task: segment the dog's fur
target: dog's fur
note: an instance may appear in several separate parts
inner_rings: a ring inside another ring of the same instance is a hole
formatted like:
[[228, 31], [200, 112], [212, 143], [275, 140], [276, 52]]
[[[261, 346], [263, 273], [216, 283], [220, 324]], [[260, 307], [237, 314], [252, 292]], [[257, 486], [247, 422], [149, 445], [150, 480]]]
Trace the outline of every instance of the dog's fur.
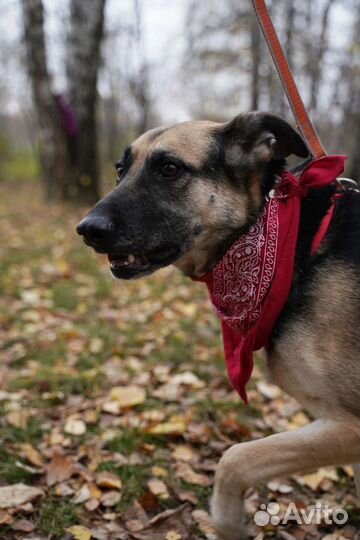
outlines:
[[[360, 194], [347, 193], [337, 203], [335, 216], [325, 240], [315, 255], [310, 255], [312, 240], [328, 208], [334, 187], [311, 190], [302, 204], [300, 228], [292, 290], [286, 305], [273, 333], [268, 358], [269, 371], [273, 381], [294, 397], [317, 419], [306, 427], [254, 441], [235, 445], [224, 454], [217, 469], [212, 511], [220, 539], [237, 540], [244, 537], [240, 527], [244, 491], [257, 483], [323, 466], [360, 462]], [[291, 154], [306, 156], [307, 150], [299, 135], [283, 120], [266, 113], [241, 114], [229, 123], [191, 122], [149, 131], [135, 141], [120, 164], [121, 181], [113, 191], [95, 206], [79, 227], [79, 232], [97, 251], [125, 255], [146, 253], [148, 264], [137, 268], [129, 266], [113, 269], [113, 273], [120, 278], [138, 277], [172, 263], [188, 275], [198, 277], [210, 270], [238, 236], [247, 230], [261, 212], [266, 194], [285, 165], [285, 158]], [[178, 166], [178, 174], [170, 178], [162, 176], [162, 164], [171, 162]], [[89, 225], [98, 219], [109, 224], [106, 234], [96, 235]]]

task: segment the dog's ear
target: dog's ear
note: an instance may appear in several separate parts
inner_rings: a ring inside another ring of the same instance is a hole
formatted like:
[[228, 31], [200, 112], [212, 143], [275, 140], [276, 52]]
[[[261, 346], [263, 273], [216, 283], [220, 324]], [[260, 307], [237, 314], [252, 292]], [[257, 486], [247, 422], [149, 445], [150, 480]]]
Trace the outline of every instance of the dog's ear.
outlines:
[[288, 123], [279, 117], [269, 113], [252, 112], [239, 115], [229, 122], [223, 125], [221, 130], [224, 143], [225, 159], [234, 164], [244, 162], [250, 165], [256, 166], [274, 159], [283, 159], [292, 154], [302, 157], [307, 157], [309, 153], [308, 149], [301, 137]]

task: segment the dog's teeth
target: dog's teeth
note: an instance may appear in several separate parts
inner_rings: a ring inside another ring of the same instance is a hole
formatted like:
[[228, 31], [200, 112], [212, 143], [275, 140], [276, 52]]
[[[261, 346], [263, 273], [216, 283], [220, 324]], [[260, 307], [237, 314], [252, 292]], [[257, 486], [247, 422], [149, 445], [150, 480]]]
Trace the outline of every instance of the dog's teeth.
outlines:
[[135, 258], [134, 255], [130, 254], [128, 257], [128, 262], [131, 264], [135, 262]]

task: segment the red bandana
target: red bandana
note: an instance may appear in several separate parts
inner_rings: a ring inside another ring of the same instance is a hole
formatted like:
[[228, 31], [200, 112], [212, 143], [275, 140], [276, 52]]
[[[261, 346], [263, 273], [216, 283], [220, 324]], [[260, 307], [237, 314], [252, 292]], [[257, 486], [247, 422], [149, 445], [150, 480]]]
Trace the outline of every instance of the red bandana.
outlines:
[[[344, 171], [345, 156], [327, 156], [311, 162], [304, 170], [299, 179], [286, 170], [282, 176], [279, 185], [271, 191], [262, 213], [246, 235], [242, 235], [230, 248], [213, 270], [199, 280], [206, 282], [216, 314], [221, 318], [225, 353], [228, 375], [234, 387], [246, 403], [248, 402], [245, 388], [250, 378], [253, 367], [253, 352], [268, 345], [273, 328], [286, 302], [291, 289], [300, 216], [301, 199], [305, 197], [309, 188], [319, 188], [330, 184]], [[333, 211], [333, 204], [324, 219], [314, 239], [312, 253], [316, 251], [327, 231]]]

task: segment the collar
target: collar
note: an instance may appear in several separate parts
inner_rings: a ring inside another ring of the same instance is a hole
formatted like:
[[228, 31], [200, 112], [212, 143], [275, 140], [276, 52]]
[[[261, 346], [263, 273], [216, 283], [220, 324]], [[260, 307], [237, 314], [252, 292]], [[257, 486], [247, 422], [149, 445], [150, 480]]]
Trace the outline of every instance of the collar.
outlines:
[[[300, 218], [301, 201], [307, 194], [309, 189], [325, 187], [335, 181], [344, 169], [345, 156], [327, 156], [310, 162], [298, 178], [288, 171], [284, 172], [275, 188], [270, 191], [261, 214], [246, 234], [240, 236], [211, 271], [197, 281], [203, 281], [207, 286], [214, 309], [221, 320], [225, 355], [228, 374], [233, 386], [247, 404], [246, 385], [250, 378], [253, 368], [253, 352], [263, 347], [268, 347], [271, 334], [288, 298], [292, 284], [296, 249]], [[317, 250], [327, 232], [334, 210], [325, 216], [315, 237], [312, 248], [312, 255]]]

